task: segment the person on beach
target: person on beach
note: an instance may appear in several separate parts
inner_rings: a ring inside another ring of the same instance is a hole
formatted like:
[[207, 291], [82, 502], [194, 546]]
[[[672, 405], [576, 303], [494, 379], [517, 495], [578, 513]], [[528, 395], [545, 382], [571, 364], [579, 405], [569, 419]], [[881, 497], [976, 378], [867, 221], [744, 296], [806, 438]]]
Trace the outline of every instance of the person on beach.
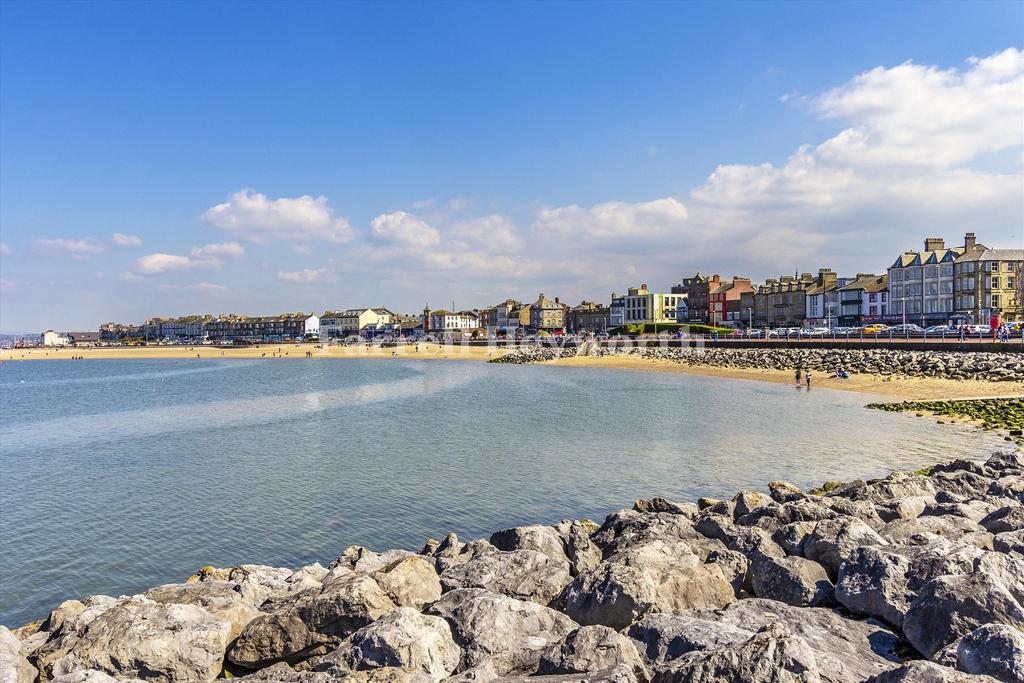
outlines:
[[801, 369], [797, 368], [795, 372], [795, 383], [799, 386], [801, 382]]
[[806, 385], [807, 389], [811, 389], [811, 373], [812, 372], [808, 371], [805, 373]]

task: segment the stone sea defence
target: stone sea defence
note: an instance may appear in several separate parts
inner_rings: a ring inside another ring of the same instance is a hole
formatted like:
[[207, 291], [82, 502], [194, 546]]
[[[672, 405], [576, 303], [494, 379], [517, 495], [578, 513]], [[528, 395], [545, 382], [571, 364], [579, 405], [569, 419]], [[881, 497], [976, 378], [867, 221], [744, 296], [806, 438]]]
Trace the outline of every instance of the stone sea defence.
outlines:
[[[671, 361], [686, 365], [747, 369], [792, 370], [800, 368], [833, 375], [841, 368], [852, 374], [870, 374], [886, 376], [931, 377], [961, 380], [1016, 381], [1024, 380], [1024, 354], [1012, 353], [913, 351], [882, 349], [861, 350], [847, 349], [794, 349], [788, 348], [738, 349], [670, 347], [600, 347], [595, 344], [590, 347], [587, 356], [629, 356]], [[576, 349], [523, 346], [491, 361], [495, 363], [533, 363], [575, 355]]]
[[996, 453], [983, 462], [957, 460], [916, 473], [894, 472], [882, 479], [831, 484], [813, 494], [786, 482], [770, 482], [766, 492], [742, 491], [729, 500], [702, 499], [694, 503], [651, 498], [609, 515], [601, 525], [584, 519], [504, 529], [467, 543], [454, 536], [428, 540], [418, 552], [350, 547], [328, 566], [314, 564], [295, 569], [255, 565], [203, 569], [183, 583], [160, 586], [134, 596], [90, 596], [60, 604], [42, 621], [11, 632], [0, 626], [0, 682], [102, 683], [117, 679], [199, 683], [222, 677], [281, 683], [484, 681], [659, 683], [763, 682], [838, 683], [917, 681], [1024, 681], [1024, 454]]

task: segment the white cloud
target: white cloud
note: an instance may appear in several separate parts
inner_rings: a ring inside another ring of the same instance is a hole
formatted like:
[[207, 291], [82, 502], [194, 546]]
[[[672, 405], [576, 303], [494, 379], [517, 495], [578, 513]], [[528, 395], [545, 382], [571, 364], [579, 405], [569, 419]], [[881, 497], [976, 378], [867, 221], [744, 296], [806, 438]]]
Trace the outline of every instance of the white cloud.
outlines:
[[416, 216], [400, 211], [388, 214], [382, 214], [373, 219], [371, 223], [371, 231], [374, 236], [384, 241], [419, 247], [430, 247], [440, 243], [440, 232]]
[[204, 259], [215, 258], [221, 256], [240, 258], [244, 255], [245, 251], [244, 247], [237, 242], [226, 242], [222, 243], [212, 243], [199, 247], [193, 248], [190, 254], [193, 259]]
[[42, 250], [49, 253], [66, 253], [79, 260], [87, 259], [93, 255], [104, 252], [106, 247], [91, 238], [42, 238], [35, 240], [35, 245]]
[[873, 69], [815, 97], [804, 97], [810, 112], [826, 120], [840, 120], [848, 126], [817, 145], [803, 144], [782, 164], [731, 164], [717, 167], [704, 184], [691, 191], [690, 223], [718, 236], [721, 252], [705, 252], [718, 260], [761, 269], [773, 258], [780, 273], [797, 264], [881, 271], [896, 253], [915, 246], [925, 235], [944, 235], [952, 241], [971, 229], [989, 244], [1020, 239], [1023, 177], [1019, 159], [1024, 141], [1024, 53], [1011, 49], [987, 58], [969, 60], [965, 69], [943, 69], [910, 63]]
[[0, 255], [6, 256], [10, 256], [12, 252], [8, 244], [0, 242]]
[[213, 243], [193, 248], [188, 256], [160, 253], [149, 254], [136, 259], [136, 271], [148, 275], [199, 268], [218, 269], [223, 266], [222, 256], [239, 258], [244, 255], [244, 247], [236, 242], [227, 242], [223, 243]]
[[136, 267], [139, 272], [146, 274], [156, 274], [170, 271], [183, 270], [193, 267], [193, 261], [187, 256], [175, 255], [163, 253], [155, 253], [136, 258]]
[[202, 215], [204, 222], [238, 235], [244, 239], [259, 243], [267, 243], [275, 240], [294, 241], [318, 241], [343, 242], [352, 238], [354, 233], [346, 218], [336, 218], [325, 196], [314, 197], [307, 195], [295, 198], [272, 199], [248, 188], [230, 195], [227, 202], [213, 206]]
[[141, 276], [133, 272], [127, 271], [120, 274], [120, 280], [127, 282], [138, 282], [144, 280]]
[[229, 288], [218, 284], [206, 282], [200, 282], [195, 284], [184, 286], [185, 291], [191, 291], [203, 293], [221, 293], [229, 291]]
[[325, 268], [317, 269], [305, 269], [298, 271], [286, 272], [288, 271], [278, 271], [277, 278], [279, 281], [293, 283], [312, 283], [329, 281], [333, 281], [333, 276], [329, 270]]
[[987, 58], [969, 60], [969, 68], [963, 71], [907, 63], [891, 68], [877, 67], [813, 99], [812, 108], [824, 118], [851, 121], [854, 125], [817, 147], [817, 155], [833, 163], [891, 166], [909, 165], [940, 169], [971, 160], [982, 154], [1020, 147], [1024, 141], [1024, 52], [1012, 48]]
[[603, 202], [586, 209], [576, 205], [557, 208], [542, 208], [533, 227], [543, 233], [555, 233], [582, 238], [609, 239], [626, 238], [638, 238], [646, 239], [678, 233], [684, 228], [688, 215], [687, 208], [675, 198], [669, 197], [641, 203], [629, 203], [618, 201]]
[[460, 222], [455, 225], [451, 232], [451, 237], [466, 248], [482, 247], [495, 251], [517, 250], [523, 246], [523, 240], [515, 225], [509, 217], [499, 214], [488, 215]]
[[119, 232], [112, 233], [111, 241], [118, 246], [142, 246], [142, 240], [137, 236], [124, 234]]

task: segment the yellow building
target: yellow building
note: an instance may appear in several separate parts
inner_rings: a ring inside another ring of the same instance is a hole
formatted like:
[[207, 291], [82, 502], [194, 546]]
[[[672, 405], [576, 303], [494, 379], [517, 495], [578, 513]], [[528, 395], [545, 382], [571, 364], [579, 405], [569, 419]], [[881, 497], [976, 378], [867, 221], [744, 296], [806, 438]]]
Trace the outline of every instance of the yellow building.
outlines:
[[676, 323], [677, 308], [685, 298], [683, 294], [651, 293], [646, 284], [644, 284], [637, 288], [629, 288], [625, 297], [625, 306], [624, 323], [631, 324], [653, 323], [657, 324]]
[[1022, 308], [1020, 279], [1024, 262], [1024, 249], [989, 249], [979, 245], [978, 249], [973, 249], [956, 259], [954, 266], [954, 295], [956, 312], [970, 323], [988, 324], [993, 317], [998, 317], [1001, 322], [1022, 321]]

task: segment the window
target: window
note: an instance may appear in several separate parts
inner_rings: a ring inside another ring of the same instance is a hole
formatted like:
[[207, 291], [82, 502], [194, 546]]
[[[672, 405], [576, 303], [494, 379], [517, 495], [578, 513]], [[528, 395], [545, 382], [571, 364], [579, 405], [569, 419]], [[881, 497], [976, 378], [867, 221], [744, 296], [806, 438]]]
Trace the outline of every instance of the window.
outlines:
[[925, 276], [928, 278], [934, 278], [938, 277], [939, 273], [939, 267], [936, 265], [932, 265], [925, 268]]
[[999, 278], [994, 276], [991, 280], [991, 288], [995, 289], [999, 289]]
[[1012, 277], [1008, 277], [1007, 280], [1007, 289], [1013, 289], [1014, 287], [1014, 278]]
[[951, 294], [953, 290], [953, 281], [941, 281], [939, 289], [942, 294]]
[[899, 269], [892, 269], [890, 272], [890, 281], [897, 282], [902, 281], [903, 277], [903, 272]]
[[908, 269], [907, 279], [920, 279], [921, 275], [921, 267], [913, 267]]
[[991, 300], [993, 308], [994, 307], [999, 307], [999, 295], [992, 295]]
[[926, 295], [931, 295], [933, 296], [938, 294], [938, 282], [927, 282], [925, 291]]
[[948, 277], [952, 276], [953, 272], [953, 263], [947, 263], [940, 266], [940, 275], [943, 277]]

